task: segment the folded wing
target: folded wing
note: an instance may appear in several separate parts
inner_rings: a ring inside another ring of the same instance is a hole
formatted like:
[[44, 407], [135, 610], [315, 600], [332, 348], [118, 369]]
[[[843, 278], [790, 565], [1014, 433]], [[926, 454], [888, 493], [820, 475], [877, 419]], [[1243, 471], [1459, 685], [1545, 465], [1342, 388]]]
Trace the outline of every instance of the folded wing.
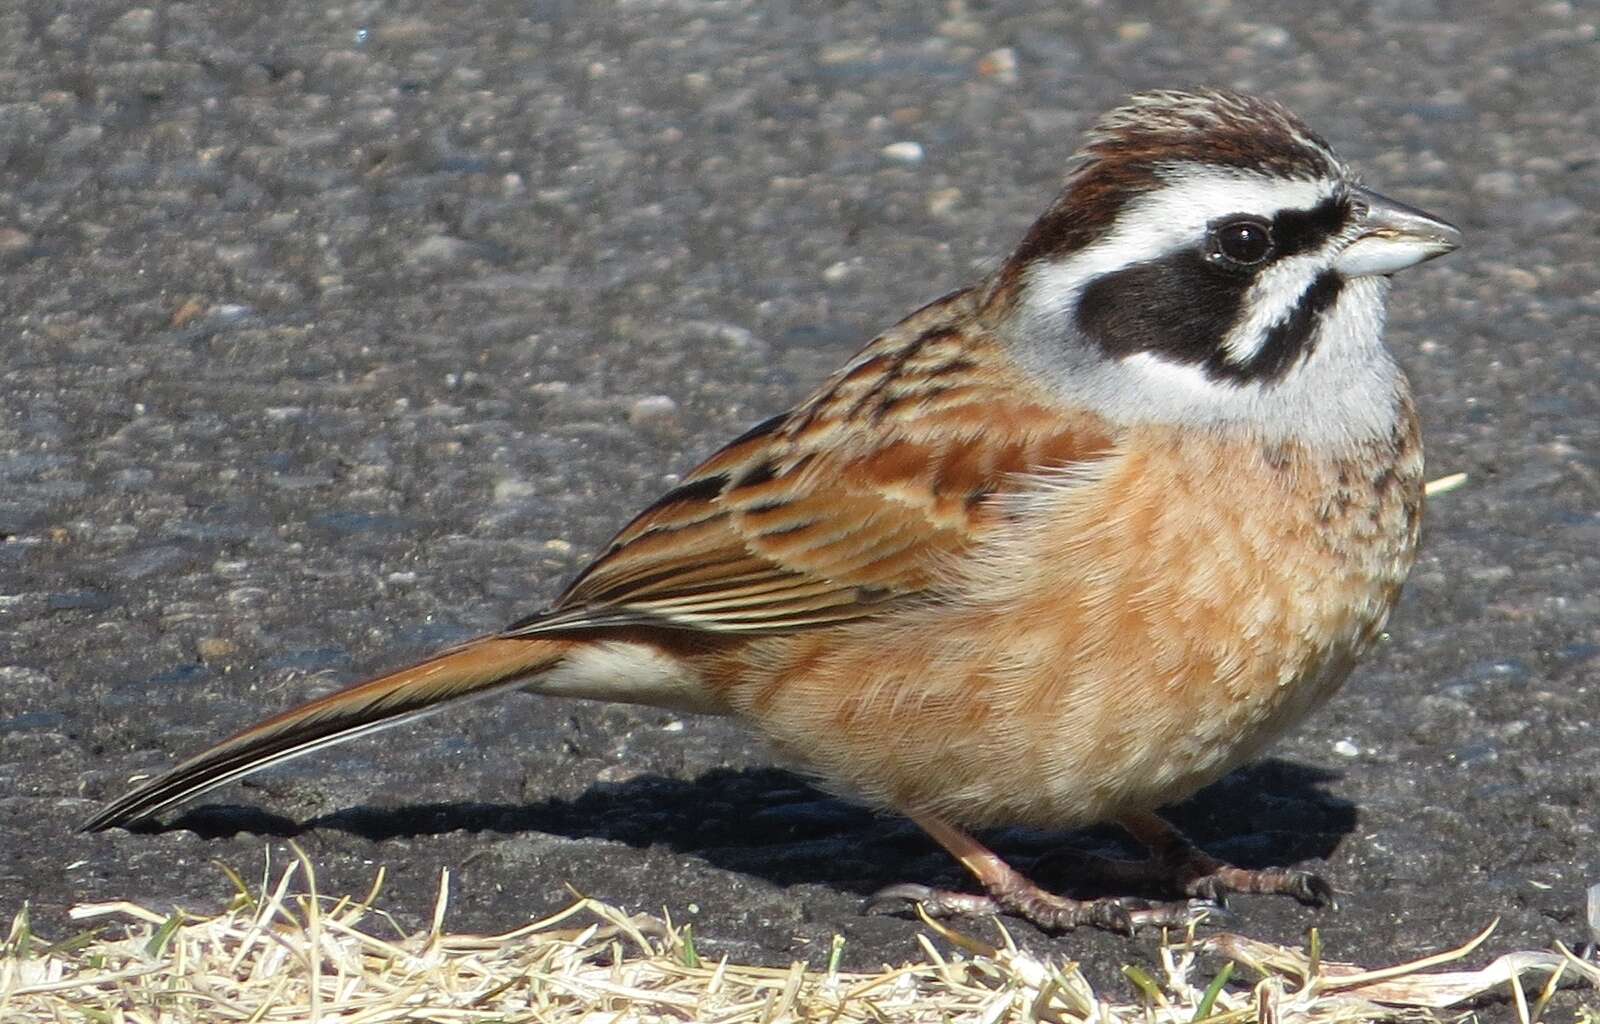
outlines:
[[1101, 423], [1085, 418], [1068, 419], [1042, 397], [1030, 402], [1032, 384], [1004, 372], [1008, 364], [989, 336], [955, 326], [968, 295], [960, 293], [924, 309], [867, 347], [805, 403], [750, 430], [714, 455], [621, 530], [604, 553], [573, 582], [550, 610], [513, 624], [503, 636], [532, 636], [611, 626], [657, 627], [737, 634], [779, 633], [878, 615], [899, 600], [929, 595], [1004, 513], [994, 497], [1024, 485], [1027, 475], [1093, 459], [1110, 447]]

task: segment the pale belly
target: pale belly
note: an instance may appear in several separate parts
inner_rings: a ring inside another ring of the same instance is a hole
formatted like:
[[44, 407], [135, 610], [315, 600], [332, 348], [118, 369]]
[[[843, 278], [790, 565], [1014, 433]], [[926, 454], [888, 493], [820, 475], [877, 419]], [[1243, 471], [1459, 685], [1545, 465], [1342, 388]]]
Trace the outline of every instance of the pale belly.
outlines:
[[1402, 451], [1398, 470], [1381, 474], [1318, 464], [1285, 468], [1278, 451], [1241, 466], [1236, 450], [1190, 444], [1147, 443], [1099, 465], [1094, 474], [1048, 486], [1018, 502], [1009, 525], [935, 604], [816, 633], [774, 638], [724, 698], [780, 748], [834, 787], [881, 806], [935, 815], [968, 826], [1014, 823], [1067, 828], [1179, 801], [1257, 753], [1335, 692], [1384, 625], [1413, 558], [1420, 510], [1421, 452]]

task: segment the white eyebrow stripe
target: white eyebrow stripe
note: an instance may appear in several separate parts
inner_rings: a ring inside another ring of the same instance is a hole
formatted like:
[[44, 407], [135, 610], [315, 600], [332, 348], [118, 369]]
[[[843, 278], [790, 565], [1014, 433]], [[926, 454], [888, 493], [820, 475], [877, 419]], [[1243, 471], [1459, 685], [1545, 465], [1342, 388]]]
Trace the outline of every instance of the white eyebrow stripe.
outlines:
[[1200, 242], [1213, 220], [1235, 213], [1253, 214], [1269, 220], [1282, 209], [1309, 210], [1334, 195], [1343, 185], [1338, 179], [1307, 180], [1270, 177], [1240, 169], [1180, 165], [1168, 171], [1166, 184], [1129, 202], [1119, 213], [1109, 234], [1062, 260], [1037, 263], [1028, 269], [1030, 297], [1041, 308], [1067, 308], [1075, 304], [1078, 292], [1092, 279]]

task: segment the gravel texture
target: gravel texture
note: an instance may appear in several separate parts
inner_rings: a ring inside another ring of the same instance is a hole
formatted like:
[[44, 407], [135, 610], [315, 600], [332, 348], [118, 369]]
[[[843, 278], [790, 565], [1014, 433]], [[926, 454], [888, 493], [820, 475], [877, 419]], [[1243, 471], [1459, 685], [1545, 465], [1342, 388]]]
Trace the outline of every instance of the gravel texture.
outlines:
[[[625, 518], [721, 440], [792, 401], [883, 325], [992, 266], [1047, 201], [1084, 124], [1133, 88], [1214, 83], [1267, 92], [1291, 104], [1387, 193], [1453, 218], [1469, 233], [1469, 248], [1399, 279], [1389, 337], [1421, 393], [1432, 476], [1467, 472], [1466, 486], [1431, 503], [1422, 556], [1386, 642], [1331, 705], [1272, 752], [1176, 813], [1213, 851], [1249, 863], [1308, 857], [1343, 891], [1337, 913], [1257, 898], [1233, 903], [1252, 936], [1289, 942], [1317, 923], [1331, 955], [1379, 962], [1443, 947], [1502, 917], [1494, 950], [1586, 940], [1583, 889], [1600, 878], [1595, 822], [1600, 754], [1600, 46], [1592, 4], [1341, 0], [1300, 8], [1258, 1], [948, 3], [529, 2], [169, 3], [153, 8], [27, 1], [0, 6], [0, 916], [31, 900], [40, 930], [62, 934], [70, 903], [116, 897], [215, 908], [228, 891], [215, 859], [251, 874], [293, 834], [318, 861], [326, 889], [363, 890], [380, 862], [403, 923], [424, 921], [441, 866], [453, 869], [453, 927], [504, 930], [567, 901], [567, 888], [694, 922], [703, 954], [818, 963], [836, 930], [858, 966], [915, 955], [916, 922], [860, 914], [861, 895], [889, 881], [963, 882], [955, 866], [912, 828], [818, 795], [731, 722], [515, 696], [333, 750], [216, 794], [158, 834], [78, 835], [74, 826], [136, 771], [154, 770], [267, 712], [540, 607]], [[1081, 933], [1052, 939], [1015, 924], [1021, 942], [1064, 949], [1116, 986], [1115, 964], [1150, 957], [1153, 941]], [[1021, 865], [1049, 839], [1018, 831], [993, 837]]]

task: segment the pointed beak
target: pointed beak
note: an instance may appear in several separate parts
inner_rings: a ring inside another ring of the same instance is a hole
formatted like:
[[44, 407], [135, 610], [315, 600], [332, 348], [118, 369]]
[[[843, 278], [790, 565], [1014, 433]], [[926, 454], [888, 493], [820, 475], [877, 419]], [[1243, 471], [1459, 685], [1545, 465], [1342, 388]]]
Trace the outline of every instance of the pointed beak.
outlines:
[[1357, 213], [1358, 236], [1336, 257], [1335, 269], [1346, 276], [1388, 275], [1457, 249], [1464, 239], [1460, 230], [1442, 219], [1364, 188], [1358, 187], [1351, 190], [1351, 198]]

